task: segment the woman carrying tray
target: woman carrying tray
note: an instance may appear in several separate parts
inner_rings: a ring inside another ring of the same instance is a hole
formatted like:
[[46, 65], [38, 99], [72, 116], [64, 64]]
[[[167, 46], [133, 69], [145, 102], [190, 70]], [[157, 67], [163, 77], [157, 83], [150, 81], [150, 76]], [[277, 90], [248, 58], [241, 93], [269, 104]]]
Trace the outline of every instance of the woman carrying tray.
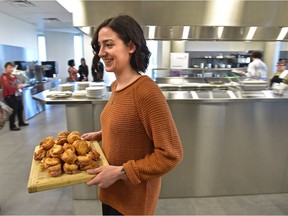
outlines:
[[86, 184], [90, 185], [96, 185], [100, 186], [99, 195], [104, 215], [115, 214], [134, 215], [138, 214], [145, 215], [154, 214], [161, 189], [161, 177], [181, 162], [183, 155], [181, 141], [173, 118], [165, 98], [158, 86], [152, 79], [142, 74], [147, 68], [149, 61], [150, 54], [140, 25], [130, 16], [123, 15], [107, 19], [97, 29], [91, 42], [94, 53], [94, 66], [102, 58], [107, 72], [114, 72], [116, 79], [112, 84], [112, 94], [101, 115], [101, 131], [87, 133], [82, 135], [82, 139], [102, 141], [103, 151], [108, 161], [109, 165], [86, 171], [90, 174], [98, 174]]

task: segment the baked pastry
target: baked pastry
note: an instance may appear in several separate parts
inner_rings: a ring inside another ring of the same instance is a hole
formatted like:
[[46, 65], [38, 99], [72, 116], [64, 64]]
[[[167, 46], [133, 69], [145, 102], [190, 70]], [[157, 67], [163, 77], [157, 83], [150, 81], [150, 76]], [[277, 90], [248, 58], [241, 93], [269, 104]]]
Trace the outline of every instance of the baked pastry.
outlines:
[[54, 166], [58, 164], [61, 164], [61, 162], [60, 158], [45, 158], [45, 160], [44, 158], [42, 162], [43, 164], [45, 169], [50, 168], [48, 167]]
[[56, 164], [58, 165], [51, 166], [47, 168], [48, 174], [53, 177], [56, 177], [61, 175], [62, 173], [62, 169], [61, 164]]
[[91, 147], [89, 147], [87, 141], [83, 140], [77, 140], [73, 142], [73, 146], [75, 147], [76, 151], [78, 154], [79, 155], [86, 155], [91, 149]]
[[46, 150], [42, 147], [39, 148], [39, 149], [34, 152], [34, 159], [37, 160], [42, 160], [46, 155]]
[[53, 157], [57, 157], [61, 158], [61, 154], [64, 152], [64, 148], [60, 145], [55, 145], [48, 151], [50, 152], [50, 156]]
[[72, 132], [68, 135], [67, 139], [68, 143], [72, 144], [73, 142], [77, 140], [81, 140], [81, 139], [80, 135], [79, 135], [75, 133], [72, 133]]
[[87, 154], [84, 156], [78, 156], [77, 159], [77, 163], [79, 167], [79, 169], [83, 171], [94, 168], [96, 164], [94, 160], [93, 162], [91, 155]]
[[69, 149], [68, 149], [61, 155], [61, 159], [66, 163], [74, 164], [77, 159], [77, 157], [74, 152], [73, 150]]
[[100, 158], [100, 154], [94, 149], [92, 149], [87, 153], [91, 156], [92, 160], [94, 160], [95, 161], [99, 159]]
[[46, 150], [50, 150], [48, 149], [52, 148], [55, 143], [54, 137], [53, 136], [49, 136], [45, 138], [45, 139], [40, 142], [40, 146], [44, 148]]
[[96, 150], [92, 148], [92, 144], [89, 142], [81, 139], [81, 134], [77, 131], [67, 132], [69, 131], [64, 131], [57, 134], [57, 139], [55, 140], [53, 136], [48, 136], [39, 143], [39, 147], [34, 153], [34, 160], [40, 161], [40, 168], [47, 171], [49, 175], [55, 177], [60, 175], [64, 172], [68, 174], [75, 174], [79, 170], [83, 171], [97, 167], [97, 163], [96, 160], [99, 159], [100, 155]]
[[72, 164], [66, 163], [63, 165], [63, 169], [65, 173], [70, 174], [76, 174], [78, 169], [78, 165], [76, 164]]
[[63, 138], [67, 138], [67, 136], [71, 133], [67, 131], [61, 131], [63, 132], [59, 132], [57, 135], [58, 140], [62, 139]]
[[75, 150], [76, 151], [74, 146], [71, 144], [67, 143], [66, 142], [63, 146], [65, 152], [67, 149], [71, 149], [75, 154]]
[[56, 144], [61, 145], [65, 145], [63, 144], [68, 143], [67, 137], [65, 138], [63, 138], [56, 140]]

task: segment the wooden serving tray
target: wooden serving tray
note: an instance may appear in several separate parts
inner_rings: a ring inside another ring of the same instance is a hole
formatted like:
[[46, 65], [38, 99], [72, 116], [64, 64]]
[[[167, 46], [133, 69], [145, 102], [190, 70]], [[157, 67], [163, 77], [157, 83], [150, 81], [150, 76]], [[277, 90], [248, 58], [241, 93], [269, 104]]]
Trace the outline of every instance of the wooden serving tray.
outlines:
[[[58, 188], [74, 185], [84, 183], [88, 181], [94, 177], [96, 175], [91, 175], [89, 174], [85, 171], [80, 171], [76, 174], [68, 174], [64, 173], [60, 176], [56, 177], [52, 177], [48, 174], [47, 170], [42, 170], [40, 163], [40, 161], [36, 161], [33, 157], [28, 183], [28, 192], [31, 193], [43, 191]], [[97, 151], [100, 155], [100, 157], [96, 162], [98, 166], [108, 165], [108, 163], [100, 146], [98, 142], [94, 141], [91, 144], [92, 148], [96, 149]], [[36, 145], [35, 150], [40, 147]]]

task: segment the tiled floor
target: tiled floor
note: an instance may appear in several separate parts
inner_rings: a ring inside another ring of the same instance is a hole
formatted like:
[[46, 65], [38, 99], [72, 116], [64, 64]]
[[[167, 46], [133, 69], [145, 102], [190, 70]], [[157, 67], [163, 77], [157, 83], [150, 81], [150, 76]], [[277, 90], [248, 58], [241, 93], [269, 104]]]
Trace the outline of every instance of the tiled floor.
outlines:
[[[63, 106], [54, 106], [48, 105], [45, 111], [29, 120], [30, 125], [21, 129], [21, 131], [13, 132], [9, 131], [7, 123], [0, 133], [0, 205], [1, 209], [0, 214], [5, 215], [97, 215], [101, 214], [101, 203], [97, 200], [73, 200], [72, 195], [72, 188], [69, 187], [29, 194], [27, 191], [27, 185], [34, 148], [43, 137], [56, 134], [58, 132], [66, 129], [65, 111]], [[172, 199], [160, 199], [158, 205], [156, 212], [157, 215], [288, 215], [288, 194], [267, 194], [265, 195], [256, 195], [242, 196], [220, 197], [186, 198]]]

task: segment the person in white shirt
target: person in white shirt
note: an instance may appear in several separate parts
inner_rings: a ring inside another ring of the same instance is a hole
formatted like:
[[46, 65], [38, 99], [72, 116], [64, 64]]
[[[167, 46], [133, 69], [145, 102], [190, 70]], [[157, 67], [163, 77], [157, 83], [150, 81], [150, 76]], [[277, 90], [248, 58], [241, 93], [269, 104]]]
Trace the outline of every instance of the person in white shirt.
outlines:
[[262, 56], [262, 53], [259, 51], [253, 51], [251, 55], [252, 60], [253, 60], [248, 66], [247, 72], [241, 71], [239, 71], [239, 74], [244, 75], [248, 78], [264, 80], [268, 79], [267, 78], [267, 73], [268, 69], [266, 64], [261, 60]]
[[288, 70], [286, 70], [286, 65], [285, 61], [281, 60], [279, 62], [278, 60], [277, 67], [277, 71], [274, 75], [270, 80], [270, 87], [272, 87], [274, 83], [279, 83], [279, 84], [284, 81], [284, 80], [287, 76], [288, 74]]

